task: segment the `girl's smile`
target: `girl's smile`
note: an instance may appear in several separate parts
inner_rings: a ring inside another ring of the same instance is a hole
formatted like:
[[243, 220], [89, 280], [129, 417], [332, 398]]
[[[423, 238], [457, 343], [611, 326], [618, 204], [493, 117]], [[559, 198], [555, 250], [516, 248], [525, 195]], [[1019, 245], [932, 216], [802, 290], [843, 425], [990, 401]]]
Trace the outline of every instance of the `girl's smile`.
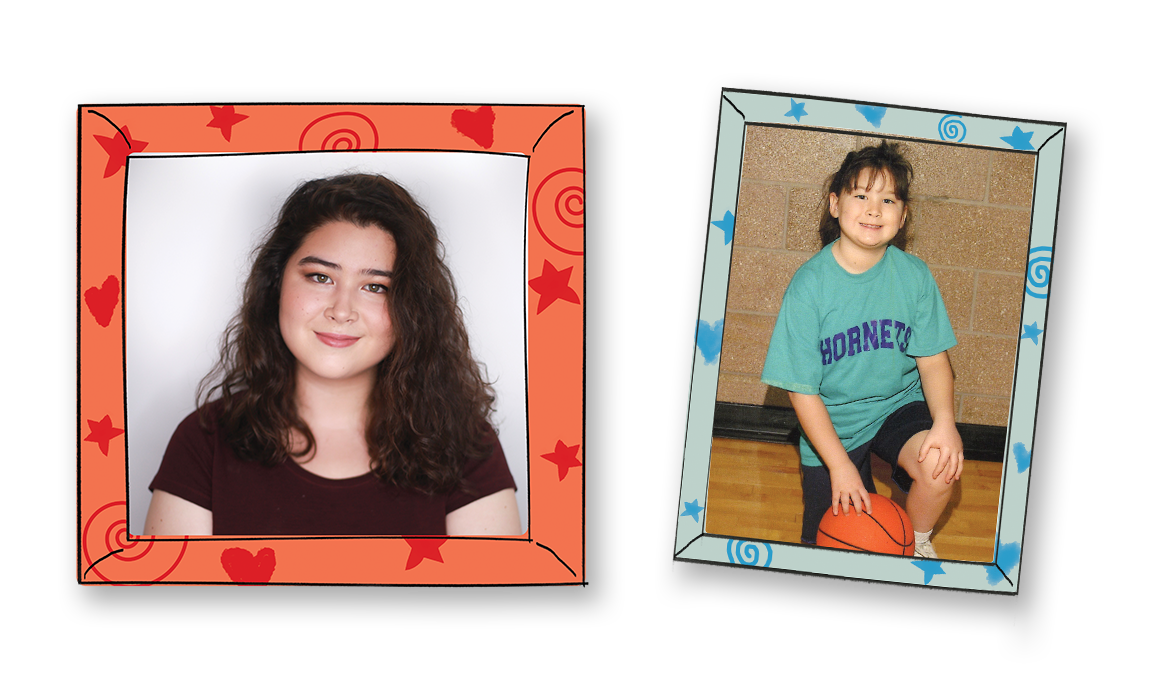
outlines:
[[317, 337], [324, 343], [330, 346], [338, 348], [342, 348], [350, 346], [360, 339], [359, 337], [335, 334], [328, 334], [316, 332]]

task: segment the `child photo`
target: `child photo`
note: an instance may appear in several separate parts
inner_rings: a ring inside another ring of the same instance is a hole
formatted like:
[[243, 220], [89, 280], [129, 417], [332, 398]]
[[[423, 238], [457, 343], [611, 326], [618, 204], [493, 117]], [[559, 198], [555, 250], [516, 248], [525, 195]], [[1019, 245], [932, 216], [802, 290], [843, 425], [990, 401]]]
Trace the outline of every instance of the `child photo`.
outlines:
[[[1020, 547], [1016, 541], [1024, 511], [1054, 236], [1063, 139], [1061, 126], [988, 119], [870, 104], [722, 90], [710, 208], [690, 374], [676, 556], [684, 558], [913, 583], [1010, 590]], [[961, 563], [966, 569], [937, 570], [943, 562]]]

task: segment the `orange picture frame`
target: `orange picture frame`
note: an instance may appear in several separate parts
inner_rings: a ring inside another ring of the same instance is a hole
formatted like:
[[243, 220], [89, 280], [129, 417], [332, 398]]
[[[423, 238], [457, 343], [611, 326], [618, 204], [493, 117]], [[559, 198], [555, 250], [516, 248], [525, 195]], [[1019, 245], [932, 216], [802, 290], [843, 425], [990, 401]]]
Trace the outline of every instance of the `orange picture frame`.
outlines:
[[[338, 104], [278, 104], [80, 105], [77, 114], [77, 422], [77, 581], [82, 584], [504, 585], [585, 585], [584, 478], [584, 108], [574, 105]], [[461, 152], [523, 156], [528, 164], [524, 221], [524, 294], [520, 303], [525, 313], [528, 509], [526, 533], [513, 537], [390, 536], [386, 537], [160, 537], [133, 535], [128, 528], [126, 358], [123, 295], [128, 165], [144, 155], [224, 155], [310, 153], [322, 151], [354, 154], [380, 152]]]

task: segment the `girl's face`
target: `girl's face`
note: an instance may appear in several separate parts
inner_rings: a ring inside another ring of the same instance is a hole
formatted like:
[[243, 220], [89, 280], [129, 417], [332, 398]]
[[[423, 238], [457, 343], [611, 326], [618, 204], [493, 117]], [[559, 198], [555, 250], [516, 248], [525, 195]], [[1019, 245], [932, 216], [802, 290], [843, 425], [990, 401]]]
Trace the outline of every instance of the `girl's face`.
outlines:
[[[863, 169], [859, 174], [853, 189], [839, 195], [835, 193], [830, 193], [830, 214], [839, 221], [842, 239], [858, 249], [869, 251], [883, 250], [894, 238], [906, 220], [906, 206], [896, 195], [894, 183], [889, 173], [882, 172], [875, 174], [871, 169]], [[867, 188], [870, 183], [873, 174], [873, 185]]]
[[334, 221], [323, 225], [309, 234], [287, 263], [282, 280], [279, 315], [279, 326], [282, 337], [297, 361], [298, 378], [328, 381], [372, 378], [377, 366], [392, 351], [394, 336], [389, 313], [388, 294], [396, 258], [396, 242], [391, 234], [374, 226], [362, 227], [343, 221]]

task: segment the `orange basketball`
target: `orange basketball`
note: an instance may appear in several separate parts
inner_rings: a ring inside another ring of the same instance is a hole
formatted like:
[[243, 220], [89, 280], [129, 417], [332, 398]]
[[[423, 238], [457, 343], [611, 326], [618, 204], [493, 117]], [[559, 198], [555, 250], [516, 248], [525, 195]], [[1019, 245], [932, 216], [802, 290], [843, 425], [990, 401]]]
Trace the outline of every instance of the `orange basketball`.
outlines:
[[832, 506], [825, 514], [820, 523], [817, 535], [817, 545], [822, 547], [846, 549], [870, 552], [912, 556], [914, 548], [914, 536], [911, 522], [904, 510], [890, 499], [877, 494], [871, 494], [872, 515], [864, 513], [859, 517], [852, 506], [848, 515], [841, 512], [835, 517]]

